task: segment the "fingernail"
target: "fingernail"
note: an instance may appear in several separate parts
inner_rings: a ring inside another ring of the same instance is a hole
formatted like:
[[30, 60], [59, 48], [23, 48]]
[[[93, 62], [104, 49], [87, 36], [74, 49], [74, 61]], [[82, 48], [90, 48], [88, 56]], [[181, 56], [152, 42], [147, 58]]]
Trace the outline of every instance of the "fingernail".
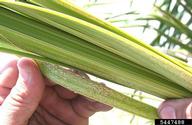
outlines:
[[24, 83], [28, 83], [28, 84], [32, 83], [32, 78], [31, 74], [32, 76], [31, 69], [27, 64], [26, 64], [22, 62], [23, 63], [18, 63], [19, 75], [21, 76], [18, 78], [22, 78], [21, 79]]
[[4, 69], [0, 72], [0, 81], [5, 78], [5, 76], [9, 75], [11, 71], [12, 72], [14, 69], [12, 67], [8, 67]]
[[88, 98], [85, 97], [85, 99], [91, 102], [97, 102], [95, 100]]
[[0, 64], [0, 74], [2, 74], [4, 70], [6, 70], [8, 67], [13, 65], [13, 61], [15, 61], [15, 64], [17, 59], [16, 56], [11, 55], [2, 53], [0, 53], [0, 61], [1, 59]]
[[102, 110], [110, 110], [112, 108], [110, 106], [103, 104], [99, 102], [96, 102], [94, 105], [95, 108]]
[[163, 119], [176, 119], [176, 113], [174, 108], [170, 106], [168, 106], [164, 107], [164, 108], [160, 110], [160, 117]]
[[[11, 65], [10, 62], [6, 62], [8, 63], [0, 63], [0, 74], [3, 74], [7, 69], [11, 69], [12, 68], [14, 64], [12, 63]], [[16, 62], [15, 61], [15, 63], [16, 63]]]

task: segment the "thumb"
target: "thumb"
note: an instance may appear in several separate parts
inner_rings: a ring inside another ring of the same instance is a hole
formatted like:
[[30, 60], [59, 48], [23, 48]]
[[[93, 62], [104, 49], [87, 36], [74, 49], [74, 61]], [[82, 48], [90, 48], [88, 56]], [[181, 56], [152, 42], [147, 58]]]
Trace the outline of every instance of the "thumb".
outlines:
[[160, 117], [160, 118], [165, 119], [191, 119], [192, 117], [192, 98], [186, 98], [182, 99], [177, 99], [167, 100], [163, 102], [160, 106], [158, 110]]
[[21, 125], [26, 125], [28, 121], [37, 107], [41, 99], [44, 89], [45, 85], [44, 84], [43, 78], [37, 66], [31, 59], [23, 58], [18, 61], [17, 65], [19, 72], [19, 77], [16, 84], [12, 89], [10, 93], [4, 101], [0, 108], [0, 114], [1, 118], [0, 123], [2, 125], [16, 125], [14, 124]]

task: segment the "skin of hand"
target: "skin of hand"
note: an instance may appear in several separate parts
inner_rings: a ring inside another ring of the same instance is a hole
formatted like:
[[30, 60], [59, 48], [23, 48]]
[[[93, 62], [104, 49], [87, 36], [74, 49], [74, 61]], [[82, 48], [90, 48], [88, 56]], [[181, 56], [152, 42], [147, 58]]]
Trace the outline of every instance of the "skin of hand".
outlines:
[[108, 106], [84, 97], [74, 93], [58, 85], [53, 84], [48, 80], [42, 76], [36, 64], [33, 60], [26, 58], [19, 58], [9, 55], [0, 53], [0, 58], [0, 125], [88, 125], [88, 118], [95, 113], [99, 111], [107, 111], [112, 108]]
[[184, 99], [176, 99], [164, 101], [160, 106], [158, 110], [159, 115], [161, 119], [192, 119], [192, 98], [186, 98]]

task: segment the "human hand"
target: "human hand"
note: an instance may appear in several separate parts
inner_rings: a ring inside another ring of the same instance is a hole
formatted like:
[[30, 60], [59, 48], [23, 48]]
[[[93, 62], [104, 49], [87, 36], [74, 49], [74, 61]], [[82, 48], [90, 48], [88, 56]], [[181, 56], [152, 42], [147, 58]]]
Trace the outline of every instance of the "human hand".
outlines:
[[185, 99], [180, 99], [172, 100], [168, 100], [162, 103], [159, 108], [158, 110], [160, 117], [160, 118], [165, 119], [192, 119], [192, 100], [191, 98], [187, 98]]
[[38, 67], [33, 60], [27, 58], [23, 58], [19, 59], [15, 57], [9, 56], [11, 55], [0, 54], [0, 115], [0, 125], [69, 125], [67, 124], [74, 125], [88, 125], [88, 118], [96, 112], [99, 111], [106, 111], [112, 109], [109, 106], [99, 103], [76, 94], [58, 85], [55, 85], [46, 79], [44, 79], [39, 70]]

